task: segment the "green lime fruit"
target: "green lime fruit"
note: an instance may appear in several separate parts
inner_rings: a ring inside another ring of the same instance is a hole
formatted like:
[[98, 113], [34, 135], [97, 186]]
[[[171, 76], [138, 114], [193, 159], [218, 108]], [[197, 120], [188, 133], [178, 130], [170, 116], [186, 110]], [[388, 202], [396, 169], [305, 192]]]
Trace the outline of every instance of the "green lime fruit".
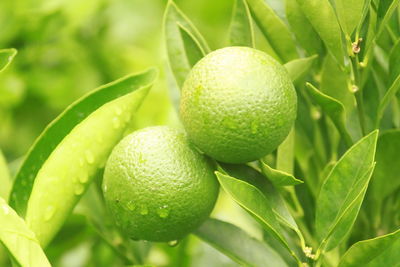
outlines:
[[219, 186], [213, 171], [212, 163], [203, 155], [198, 152], [188, 140], [185, 133], [166, 126], [156, 126], [139, 130], [125, 137], [113, 150], [106, 164], [103, 182], [103, 191], [107, 205], [118, 226], [134, 240], [145, 240], [157, 242], [166, 242], [180, 239], [198, 227], [209, 215], [215, 204], [219, 190]]
[[273, 151], [286, 138], [294, 123], [297, 111], [297, 98], [295, 90], [290, 78], [285, 68], [270, 56], [261, 51], [246, 47], [227, 47], [210, 53], [203, 58], [194, 66], [183, 85], [180, 106], [180, 115], [189, 138], [201, 151], [219, 161], [229, 163], [242, 163], [256, 160]]

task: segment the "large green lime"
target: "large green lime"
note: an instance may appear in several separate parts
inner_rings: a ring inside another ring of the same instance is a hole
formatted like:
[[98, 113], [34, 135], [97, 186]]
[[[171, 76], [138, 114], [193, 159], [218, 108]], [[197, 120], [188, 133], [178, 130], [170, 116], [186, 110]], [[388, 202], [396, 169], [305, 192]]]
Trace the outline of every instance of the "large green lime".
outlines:
[[165, 126], [158, 126], [142, 129], [127, 136], [115, 147], [106, 164], [103, 183], [103, 191], [107, 205], [116, 222], [132, 239], [165, 242], [180, 239], [200, 225], [209, 215], [213, 208], [218, 194], [218, 183], [214, 175], [212, 166], [208, 160], [195, 149], [188, 141], [185, 133]]
[[180, 114], [189, 138], [201, 150], [208, 155], [220, 161], [230, 163], [240, 163], [252, 161], [260, 158], [274, 150], [287, 136], [296, 118], [297, 106], [297, 99], [295, 90], [286, 69], [271, 57], [261, 51], [246, 47], [227, 47], [210, 53], [198, 62], [193, 68], [183, 86], [180, 107]]

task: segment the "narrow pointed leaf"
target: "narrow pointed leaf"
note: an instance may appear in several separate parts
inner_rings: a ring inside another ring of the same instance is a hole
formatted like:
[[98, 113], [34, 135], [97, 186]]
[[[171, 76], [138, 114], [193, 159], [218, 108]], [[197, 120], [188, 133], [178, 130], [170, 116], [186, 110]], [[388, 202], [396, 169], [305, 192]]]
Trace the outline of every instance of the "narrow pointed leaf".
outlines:
[[246, 0], [250, 8], [252, 15], [263, 34], [279, 57], [284, 63], [294, 59], [298, 58], [298, 56], [295, 44], [291, 34], [289, 30], [283, 21], [278, 17], [270, 6], [263, 0]]
[[335, 165], [323, 184], [317, 199], [316, 216], [316, 231], [318, 240], [324, 243], [328, 242], [328, 238], [333, 235], [334, 239], [329, 245], [328, 249], [332, 248], [338, 244], [347, 233], [349, 228], [354, 221], [364, 196], [367, 185], [372, 174], [378, 131], [374, 131], [360, 140], [347, 151]]
[[376, 126], [377, 127], [379, 127], [380, 123], [381, 120], [385, 110], [390, 102], [396, 94], [398, 91], [400, 87], [400, 74], [398, 74], [398, 75], [389, 88], [386, 92], [379, 104], [377, 113]]
[[334, 248], [340, 244], [345, 238], [350, 231], [353, 226], [361, 207], [362, 203], [364, 199], [368, 184], [374, 170], [375, 164], [373, 164], [356, 184], [352, 187], [352, 192], [360, 192], [356, 195], [354, 195], [354, 199], [351, 197], [347, 198], [338, 214], [338, 216], [335, 220], [335, 222], [332, 226], [326, 238], [327, 243], [324, 249], [328, 251]]
[[281, 195], [271, 182], [268, 181], [261, 173], [249, 166], [240, 164], [228, 164], [220, 163], [218, 170], [223, 173], [230, 176], [244, 181], [256, 187], [260, 190], [271, 205], [271, 207], [277, 218], [281, 223], [295, 231], [296, 233], [300, 233], [298, 227], [294, 219], [290, 213], [286, 205], [284, 200]]
[[230, 27], [230, 33], [229, 37], [230, 45], [235, 46], [243, 46], [254, 47], [254, 33], [250, 11], [248, 6], [246, 0], [236, 0], [235, 3], [232, 19]]
[[286, 10], [286, 17], [289, 23], [291, 30], [294, 34], [297, 41], [300, 45], [309, 55], [320, 54], [323, 52], [323, 44], [318, 34], [312, 26], [297, 2], [297, 0], [285, 0]]
[[265, 163], [265, 162], [261, 161], [261, 167], [264, 174], [274, 185], [278, 187], [285, 186], [290, 186], [297, 185], [302, 183], [304, 182], [296, 178], [292, 175], [288, 173], [278, 170], [272, 168]]
[[9, 48], [11, 49], [0, 49], [0, 73], [7, 68], [17, 53], [17, 50], [13, 48]]
[[314, 55], [309, 57], [305, 58], [296, 59], [288, 62], [284, 65], [288, 72], [294, 84], [300, 80], [307, 74], [308, 74], [315, 60], [318, 56], [319, 55]]
[[357, 25], [359, 24], [362, 17], [363, 12], [364, 8], [365, 0], [335, 0], [336, 5], [336, 9], [338, 14], [339, 21], [342, 27], [348, 36], [350, 37]]
[[243, 208], [251, 215], [269, 232], [296, 258], [295, 254], [291, 250], [285, 238], [283, 237], [281, 228], [268, 200], [259, 189], [252, 185], [248, 183], [243, 181], [221, 173], [217, 171], [216, 174], [219, 181], [221, 185], [228, 194]]
[[35, 178], [39, 170], [48, 158], [52, 152], [71, 131], [76, 126], [89, 116], [92, 113], [106, 103], [119, 97], [130, 93], [142, 88], [147, 88], [152, 85], [157, 73], [154, 69], [138, 74], [133, 74], [106, 85], [102, 86], [83, 97], [71, 105], [52, 122], [47, 127], [37, 139], [34, 144], [30, 149], [15, 178], [10, 197], [10, 205], [22, 216], [25, 214], [26, 208], [32, 189]]
[[331, 119], [335, 125], [341, 135], [345, 141], [347, 145], [351, 145], [352, 141], [350, 136], [347, 130], [345, 122], [346, 118], [345, 110], [343, 104], [337, 100], [329, 96], [324, 94], [313, 86], [313, 85], [307, 82], [306, 87], [308, 90], [309, 94], [316, 103], [321, 106], [323, 110]]
[[308, 19], [325, 44], [328, 50], [334, 57], [339, 64], [343, 66], [344, 64], [344, 56], [342, 44], [341, 29], [338, 22], [335, 12], [329, 1], [330, 0], [297, 0], [297, 2], [300, 6], [305, 15]]
[[363, 266], [367, 267], [380, 266], [395, 266], [395, 264], [400, 262], [400, 255], [398, 252], [400, 248], [400, 229], [392, 233], [374, 238], [357, 242], [349, 248], [341, 259], [338, 267], [354, 267]]
[[194, 62], [198, 60], [201, 50], [201, 54], [206, 54], [209, 50], [207, 43], [195, 27], [176, 5], [173, 1], [169, 1], [164, 15], [164, 30], [167, 53], [169, 61], [169, 64], [178, 86], [181, 88]]
[[34, 234], [28, 227], [22, 218], [20, 218], [16, 212], [10, 207], [6, 203], [4, 199], [0, 198], [0, 241], [8, 251], [12, 257], [20, 266], [43, 267], [51, 266], [48, 260]]
[[270, 267], [287, 266], [279, 254], [266, 244], [258, 240], [251, 237], [245, 232], [239, 228], [231, 224], [214, 219], [208, 219], [194, 233], [196, 235], [204, 241], [208, 243], [238, 263], [245, 266], [265, 267], [272, 266]]
[[383, 200], [391, 194], [400, 188], [400, 164], [394, 164], [393, 160], [397, 158], [400, 150], [400, 130], [392, 130], [383, 133], [379, 136], [377, 145], [376, 156], [377, 165], [374, 173], [371, 182], [369, 193], [371, 193], [373, 197], [373, 201], [381, 204]]

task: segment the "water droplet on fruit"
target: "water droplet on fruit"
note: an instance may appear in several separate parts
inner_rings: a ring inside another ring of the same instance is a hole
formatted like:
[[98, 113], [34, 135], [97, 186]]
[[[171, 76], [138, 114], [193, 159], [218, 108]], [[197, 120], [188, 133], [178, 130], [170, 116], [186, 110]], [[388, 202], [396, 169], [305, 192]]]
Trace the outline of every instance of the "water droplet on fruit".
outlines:
[[178, 240], [171, 240], [173, 241], [169, 241], [168, 244], [167, 242], [168, 246], [173, 247], [177, 246], [179, 242]]
[[118, 129], [120, 126], [120, 121], [118, 117], [114, 117], [112, 121], [114, 129]]
[[136, 207], [136, 206], [133, 201], [129, 201], [127, 204], [127, 208], [131, 211], [133, 211]]
[[165, 205], [161, 207], [157, 210], [157, 214], [158, 214], [160, 218], [167, 218], [169, 215], [169, 209], [167, 205]]
[[147, 206], [143, 205], [141, 205], [140, 210], [140, 214], [143, 215], [147, 215], [148, 214], [148, 210]]
[[55, 212], [55, 210], [54, 206], [48, 206], [46, 209], [44, 217], [45, 220], [48, 221], [52, 218]]
[[79, 196], [80, 195], [84, 192], [85, 188], [84, 185], [81, 184], [77, 184], [75, 187], [75, 191], [74, 189], [75, 195]]
[[94, 162], [94, 157], [91, 151], [89, 150], [88, 149], [85, 153], [86, 160], [89, 164], [93, 164]]

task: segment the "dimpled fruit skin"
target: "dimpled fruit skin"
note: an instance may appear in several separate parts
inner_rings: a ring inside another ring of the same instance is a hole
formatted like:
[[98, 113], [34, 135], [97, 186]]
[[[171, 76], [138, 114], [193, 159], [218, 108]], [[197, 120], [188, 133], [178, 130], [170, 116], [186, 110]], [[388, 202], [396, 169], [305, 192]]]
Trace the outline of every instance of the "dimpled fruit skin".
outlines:
[[103, 182], [103, 191], [108, 208], [117, 224], [131, 238], [135, 240], [145, 240], [159, 242], [165, 242], [180, 239], [195, 229], [208, 217], [214, 206], [218, 194], [219, 186], [209, 161], [194, 148], [188, 141], [185, 133], [166, 126], [154, 126], [137, 131], [127, 136], [115, 147], [106, 164]]
[[210, 53], [198, 62], [193, 68], [183, 86], [180, 107], [181, 118], [190, 140], [208, 155], [219, 161], [230, 163], [242, 163], [256, 160], [273, 151], [287, 136], [295, 120], [297, 111], [297, 98], [295, 90], [286, 69], [275, 60], [263, 52], [252, 48], [244, 47], [227, 47]]

